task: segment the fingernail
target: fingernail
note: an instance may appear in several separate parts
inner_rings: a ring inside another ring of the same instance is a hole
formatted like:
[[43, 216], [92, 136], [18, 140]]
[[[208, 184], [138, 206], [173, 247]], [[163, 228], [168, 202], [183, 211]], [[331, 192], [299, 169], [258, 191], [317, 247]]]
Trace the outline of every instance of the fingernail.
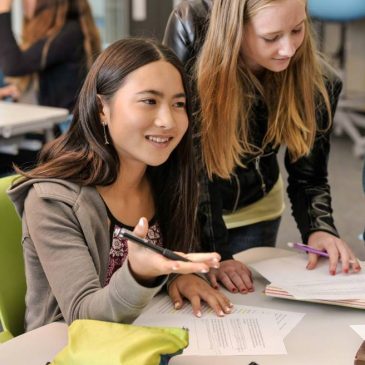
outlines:
[[215, 285], [213, 288], [217, 290], [219, 289], [218, 285]]
[[229, 305], [231, 308], [234, 306], [232, 302], [230, 302]]
[[243, 289], [239, 292], [241, 292], [241, 294], [246, 294], [248, 292], [247, 289]]
[[181, 307], [181, 303], [179, 302], [175, 302], [174, 305], [175, 310], [176, 309], [180, 309]]
[[238, 290], [235, 288], [233, 288], [232, 291], [234, 293], [236, 293]]
[[224, 316], [224, 313], [221, 309], [218, 313], [219, 316], [222, 317]]
[[213, 265], [213, 268], [218, 269], [219, 268], [219, 264], [215, 265]]
[[205, 269], [203, 269], [199, 272], [204, 273], [208, 273], [209, 270]]
[[138, 224], [139, 226], [143, 227], [144, 225], [144, 219], [142, 218], [140, 218]]
[[172, 269], [174, 271], [178, 270], [178, 266], [173, 266]]
[[231, 308], [229, 307], [225, 307], [225, 312], [231, 312]]
[[334, 270], [330, 270], [330, 273], [331, 275], [335, 275], [335, 271]]
[[196, 316], [200, 318], [202, 315], [201, 311], [198, 311], [196, 314]]

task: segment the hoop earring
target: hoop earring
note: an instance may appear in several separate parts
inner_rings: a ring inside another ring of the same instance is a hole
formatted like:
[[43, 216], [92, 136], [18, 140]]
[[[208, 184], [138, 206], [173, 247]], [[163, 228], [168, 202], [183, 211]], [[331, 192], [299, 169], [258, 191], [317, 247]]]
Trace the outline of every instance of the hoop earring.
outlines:
[[103, 127], [104, 140], [104, 144], [107, 145], [109, 144], [108, 137], [107, 139], [106, 127], [107, 123], [102, 123]]

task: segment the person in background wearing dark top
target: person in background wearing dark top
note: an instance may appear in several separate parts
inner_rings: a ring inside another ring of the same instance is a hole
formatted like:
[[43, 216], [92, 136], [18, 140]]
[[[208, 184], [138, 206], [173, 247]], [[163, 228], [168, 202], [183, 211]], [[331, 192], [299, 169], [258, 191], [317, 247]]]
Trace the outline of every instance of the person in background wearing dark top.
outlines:
[[[196, 117], [205, 172], [201, 179], [201, 201], [199, 210], [203, 235], [204, 250], [218, 251], [223, 259], [220, 268], [210, 273], [211, 284], [216, 288], [218, 280], [231, 291], [246, 293], [253, 290], [251, 273], [245, 265], [232, 259], [233, 254], [251, 247], [275, 245], [281, 215], [284, 210], [282, 181], [276, 156], [281, 144], [286, 146], [285, 164], [289, 175], [288, 193], [292, 204], [292, 210], [304, 243], [329, 253], [329, 273], [335, 274], [337, 265], [340, 261], [344, 272], [360, 270], [360, 266], [349, 246], [339, 238], [332, 215], [330, 188], [327, 179], [327, 164], [330, 145], [330, 129], [342, 83], [332, 70], [320, 59], [313, 42], [306, 6], [306, 0], [189, 0], [180, 3], [170, 16], [164, 36], [164, 43], [172, 48], [186, 67], [198, 100], [194, 108]], [[316, 254], [309, 254], [307, 269], [314, 269], [319, 258]]]
[[[205, 279], [192, 273], [207, 273], [210, 267], [218, 267], [220, 258], [217, 253], [193, 253], [197, 248], [196, 232], [197, 190], [196, 166], [193, 160], [192, 137], [189, 107], [190, 102], [182, 64], [170, 49], [152, 41], [143, 39], [125, 39], [116, 42], [106, 49], [94, 63], [81, 90], [70, 129], [56, 140], [46, 145], [36, 168], [27, 172], [17, 171], [23, 175], [8, 192], [23, 220], [23, 244], [27, 279], [26, 325], [29, 330], [62, 318], [68, 323], [80, 318], [130, 323], [167, 281], [168, 291], [176, 309], [181, 307], [183, 297], [191, 301], [194, 313], [201, 316], [201, 300], [207, 302], [220, 317], [231, 310], [231, 304], [223, 294], [213, 289]], [[180, 252], [192, 262], [172, 261], [157, 253], [128, 241], [120, 234], [123, 227], [131, 228], [140, 237], [147, 237], [152, 243]]]
[[36, 75], [38, 80], [38, 101], [39, 105], [67, 108], [71, 113], [78, 93], [89, 68], [101, 49], [99, 35], [87, 0], [23, 0], [24, 23], [22, 33], [22, 43], [18, 45], [13, 35], [11, 21], [11, 8], [13, 0], [0, 0], [0, 67], [6, 76], [21, 77], [28, 76], [27, 78], [22, 78], [23, 83], [29, 84], [29, 76]]

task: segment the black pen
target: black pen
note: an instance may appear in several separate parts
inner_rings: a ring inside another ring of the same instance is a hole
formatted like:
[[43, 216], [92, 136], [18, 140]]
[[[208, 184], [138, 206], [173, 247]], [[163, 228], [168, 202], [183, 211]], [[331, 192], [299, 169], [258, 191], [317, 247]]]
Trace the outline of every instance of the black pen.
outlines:
[[191, 261], [182, 256], [181, 256], [166, 248], [161, 247], [150, 242], [146, 239], [141, 238], [137, 236], [132, 232], [122, 227], [121, 232], [121, 236], [126, 238], [149, 249], [158, 253], [171, 260], [178, 261], [191, 262]]

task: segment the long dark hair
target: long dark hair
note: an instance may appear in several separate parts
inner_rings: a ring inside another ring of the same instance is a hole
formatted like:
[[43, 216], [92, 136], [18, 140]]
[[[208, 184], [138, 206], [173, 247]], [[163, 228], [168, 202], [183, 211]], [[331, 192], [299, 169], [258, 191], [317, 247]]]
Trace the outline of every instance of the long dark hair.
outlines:
[[195, 227], [197, 203], [197, 181], [195, 160], [193, 154], [191, 117], [187, 84], [181, 63], [170, 49], [154, 41], [145, 39], [130, 38], [117, 41], [101, 53], [91, 68], [82, 88], [75, 107], [73, 120], [68, 132], [46, 145], [42, 151], [37, 165], [33, 170], [26, 172], [18, 170], [25, 178], [56, 178], [65, 179], [83, 186], [104, 186], [112, 184], [116, 180], [120, 164], [118, 155], [112, 143], [104, 145], [103, 127], [100, 119], [97, 95], [101, 95], [105, 100], [109, 101], [122, 85], [125, 79], [130, 73], [147, 64], [160, 60], [167, 61], [177, 69], [182, 77], [184, 89], [187, 96], [187, 109], [189, 124], [187, 131], [178, 145], [164, 164], [156, 167], [148, 166], [147, 171], [153, 191], [157, 217], [159, 222], [165, 246], [175, 250], [190, 251], [194, 250], [196, 236]]

